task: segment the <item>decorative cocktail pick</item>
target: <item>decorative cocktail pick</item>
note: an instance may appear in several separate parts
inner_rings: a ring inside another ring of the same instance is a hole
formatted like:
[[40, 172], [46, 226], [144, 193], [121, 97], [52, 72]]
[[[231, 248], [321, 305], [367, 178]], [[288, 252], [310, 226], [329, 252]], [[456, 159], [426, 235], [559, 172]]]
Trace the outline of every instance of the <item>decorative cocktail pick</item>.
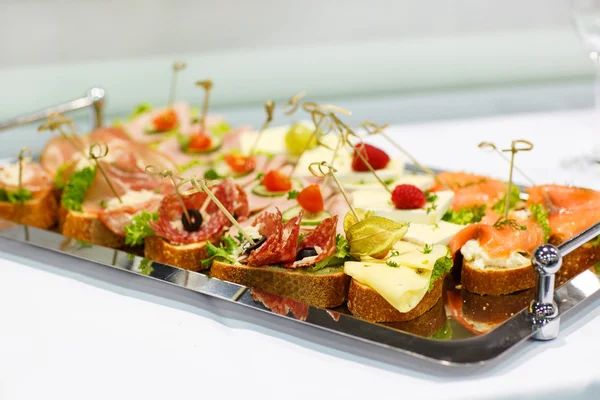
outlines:
[[[79, 142], [79, 138], [74, 128], [73, 121], [59, 113], [52, 113], [47, 116], [46, 121], [38, 127], [38, 132], [42, 132], [47, 130], [52, 132], [57, 130], [61, 136], [86, 158], [88, 157], [83, 148], [83, 145]], [[68, 127], [68, 132], [64, 129], [64, 125]]]
[[192, 187], [193, 188], [183, 193], [187, 194], [191, 194], [202, 191], [206, 194], [224, 214], [230, 221], [246, 239], [251, 245], [255, 245], [255, 241], [243, 228], [237, 221], [235, 218], [220, 201], [214, 194], [203, 179], [200, 179], [195, 176], [193, 176], [188, 179], [179, 183], [178, 185], [179, 187], [184, 184], [188, 182], [192, 184]]
[[[23, 193], [22, 179], [23, 173], [23, 161], [26, 159], [31, 159], [32, 153], [30, 149], [25, 147], [20, 150], [18, 157], [18, 166], [19, 164], [18, 173], [18, 192], [21, 194]], [[18, 196], [20, 204], [24, 202], [24, 196], [20, 195]]]
[[[493, 143], [489, 142], [482, 142], [477, 146], [481, 149], [488, 150], [488, 149], [494, 152], [498, 155], [505, 161], [510, 164], [511, 161], [500, 151], [497, 148]], [[515, 165], [513, 165], [513, 168], [522, 175], [525, 179], [529, 181], [530, 184], [534, 186], [536, 185], [534, 181], [529, 177], [519, 168]]]
[[275, 107], [273, 100], [268, 100], [264, 106], [267, 116], [265, 121], [257, 134], [256, 138], [250, 150], [249, 155], [253, 156], [255, 152], [261, 137], [263, 133], [268, 127], [272, 121]]
[[166, 169], [161, 169], [156, 166], [152, 165], [145, 166], [145, 172], [151, 175], [160, 177], [162, 179], [168, 177], [172, 184], [175, 191], [176, 196], [181, 205], [186, 219], [189, 225], [192, 225], [192, 220], [190, 216], [184, 201], [180, 192], [179, 187], [175, 180], [175, 177], [181, 181], [184, 179], [178, 176], [174, 176], [172, 170]]
[[205, 134], [206, 130], [206, 119], [208, 112], [210, 97], [210, 92], [213, 88], [213, 84], [212, 80], [209, 79], [205, 80], [196, 82], [196, 85], [202, 87], [205, 91], [204, 99], [202, 108], [201, 112], [200, 123], [200, 132]]
[[[528, 151], [532, 150], [534, 146], [531, 142], [524, 140], [515, 140], [511, 142], [511, 149], [501, 150], [504, 152], [511, 152], [510, 163], [509, 178], [505, 203], [504, 216], [505, 221], [508, 219], [508, 215], [510, 203], [510, 195], [512, 187], [513, 174], [515, 154], [521, 151]], [[518, 147], [518, 145], [523, 145], [522, 147]]]
[[290, 116], [294, 114], [300, 106], [301, 102], [301, 101], [307, 94], [308, 93], [304, 90], [299, 93], [298, 94], [291, 97], [287, 104], [283, 107], [285, 115]]
[[168, 104], [171, 105], [173, 104], [176, 98], [178, 73], [186, 68], [187, 64], [182, 60], [178, 60], [173, 63], [169, 95], [169, 100]]
[[372, 135], [379, 134], [387, 140], [399, 151], [412, 161], [413, 165], [414, 164], [424, 172], [432, 177], [435, 181], [446, 189], [451, 189], [448, 185], [440, 180], [434, 172], [419, 162], [418, 160], [402, 147], [388, 136], [384, 131], [388, 126], [387, 124], [379, 126], [373, 122], [369, 121], [365, 121], [359, 126], [367, 131], [367, 133]]
[[309, 165], [309, 170], [314, 177], [323, 178], [329, 175], [333, 179], [344, 198], [354, 216], [358, 222], [360, 219], [349, 198], [343, 187], [335, 175], [336, 169], [328, 164], [325, 160], [321, 162], [314, 162]]
[[98, 160], [108, 155], [109, 151], [108, 145], [105, 143], [96, 142], [91, 145], [90, 146], [88, 154], [89, 158], [95, 163], [96, 167], [101, 173], [106, 182], [113, 193], [120, 203], [122, 204], [123, 202], [120, 196], [116, 190], [112, 182], [107, 175], [104, 169]]

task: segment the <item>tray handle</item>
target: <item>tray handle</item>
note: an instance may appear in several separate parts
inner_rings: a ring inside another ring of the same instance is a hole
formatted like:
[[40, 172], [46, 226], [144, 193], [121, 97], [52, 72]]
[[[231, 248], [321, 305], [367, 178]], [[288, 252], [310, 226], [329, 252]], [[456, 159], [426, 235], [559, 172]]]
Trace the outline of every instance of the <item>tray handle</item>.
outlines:
[[550, 244], [545, 244], [540, 246], [534, 251], [533, 258], [533, 265], [538, 273], [538, 277], [537, 294], [536, 299], [531, 302], [528, 310], [534, 327], [536, 331], [532, 337], [537, 340], [550, 340], [554, 339], [558, 336], [560, 328], [560, 317], [557, 305], [554, 298], [555, 275], [559, 270], [562, 264], [562, 258], [568, 254], [594, 238], [600, 234], [600, 221], [583, 232], [557, 247]]
[[42, 110], [18, 117], [4, 122], [0, 122], [0, 131], [45, 119], [52, 113], [64, 113], [92, 106], [91, 121], [94, 128], [102, 127], [104, 116], [104, 109], [106, 92], [103, 88], [94, 87], [87, 92], [85, 96], [71, 101]]

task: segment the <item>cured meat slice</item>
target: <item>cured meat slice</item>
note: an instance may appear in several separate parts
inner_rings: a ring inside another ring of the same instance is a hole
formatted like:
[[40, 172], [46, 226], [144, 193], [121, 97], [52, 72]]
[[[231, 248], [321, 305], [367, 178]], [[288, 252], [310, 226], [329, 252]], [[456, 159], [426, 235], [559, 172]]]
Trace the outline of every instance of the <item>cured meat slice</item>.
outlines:
[[283, 232], [283, 227], [282, 216], [280, 210], [276, 208], [275, 212], [264, 212], [256, 219], [254, 224], [258, 229], [259, 233], [267, 238], [261, 246], [251, 252], [247, 260], [248, 265], [253, 266], [262, 266], [272, 264], [276, 262], [279, 256], [278, 253], [278, 249], [280, 245]]
[[294, 262], [296, 257], [298, 241], [300, 230], [300, 224], [303, 214], [302, 210], [297, 217], [292, 218], [283, 225], [282, 237], [281, 240], [281, 246], [279, 250], [279, 258], [276, 263], [279, 264], [288, 265]]
[[[202, 212], [203, 222], [199, 230], [192, 232], [184, 230], [182, 224], [183, 209], [176, 195], [172, 194], [165, 197], [162, 201], [159, 208], [159, 220], [150, 224], [152, 228], [158, 236], [164, 237], [174, 244], [186, 244], [216, 239], [221, 234], [222, 230], [230, 225], [230, 221], [215, 203], [211, 201], [205, 193], [201, 192], [183, 197], [186, 209], [196, 209]], [[247, 204], [245, 200], [243, 191], [228, 178], [211, 188], [213, 193], [231, 214], [240, 218], [246, 218], [248, 214]], [[208, 202], [204, 211], [202, 211], [205, 202]]]
[[339, 216], [335, 215], [324, 220], [311, 232], [302, 238], [298, 246], [298, 248], [312, 247], [321, 249], [321, 251], [312, 261], [311, 265], [317, 263], [322, 260], [335, 254], [336, 250], [336, 230]]
[[116, 207], [108, 210], [104, 210], [99, 213], [99, 217], [102, 223], [114, 233], [121, 236], [125, 236], [125, 226], [130, 224], [134, 216], [141, 214], [142, 211], [146, 211], [152, 213], [157, 211], [162, 199], [158, 197], [154, 197], [139, 204], [129, 204]]
[[[29, 162], [24, 160], [22, 164], [22, 171], [21, 182], [22, 188], [29, 190], [33, 194], [53, 188], [53, 178], [40, 164]], [[10, 191], [18, 190], [19, 184], [18, 178], [19, 172], [19, 163], [15, 163], [1, 167], [0, 168], [0, 187]]]
[[303, 321], [307, 319], [309, 311], [309, 305], [304, 303], [282, 297], [253, 289], [251, 291], [254, 301], [262, 303], [265, 307], [278, 314], [286, 316], [290, 313], [297, 319]]

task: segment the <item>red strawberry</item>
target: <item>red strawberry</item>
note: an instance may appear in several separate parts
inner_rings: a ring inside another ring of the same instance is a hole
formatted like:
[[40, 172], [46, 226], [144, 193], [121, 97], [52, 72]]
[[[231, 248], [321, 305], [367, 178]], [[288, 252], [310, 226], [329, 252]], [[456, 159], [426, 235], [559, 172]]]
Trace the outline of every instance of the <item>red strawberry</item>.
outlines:
[[388, 165], [390, 158], [383, 150], [368, 144], [360, 143], [355, 146], [355, 152], [353, 156], [352, 167], [353, 171], [369, 171], [368, 166], [364, 163], [356, 152], [359, 152], [372, 167], [375, 170], [379, 170], [384, 168]]
[[400, 184], [402, 185], [397, 185], [392, 193], [392, 201], [397, 209], [415, 209], [422, 208], [426, 203], [426, 197], [423, 191], [417, 187], [413, 185], [407, 184]]

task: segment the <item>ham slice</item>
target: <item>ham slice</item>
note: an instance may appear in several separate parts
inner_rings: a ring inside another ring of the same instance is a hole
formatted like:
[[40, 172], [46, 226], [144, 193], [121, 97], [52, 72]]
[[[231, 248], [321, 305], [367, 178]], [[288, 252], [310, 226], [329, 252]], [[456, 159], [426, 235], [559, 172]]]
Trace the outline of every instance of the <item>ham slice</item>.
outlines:
[[[22, 168], [21, 184], [22, 188], [30, 191], [34, 195], [40, 192], [45, 192], [52, 189], [53, 185], [53, 177], [39, 164], [23, 160]], [[19, 166], [18, 162], [16, 163], [0, 167], [0, 187], [8, 191], [16, 191], [19, 187], [18, 182]]]
[[129, 136], [132, 139], [140, 143], [152, 143], [160, 140], [164, 138], [164, 134], [158, 133], [154, 133], [150, 134], [146, 133], [146, 128], [151, 125], [153, 119], [170, 108], [172, 108], [178, 119], [178, 131], [185, 135], [189, 135], [192, 131], [191, 122], [191, 108], [187, 102], [176, 102], [171, 106], [157, 109], [141, 114], [132, 120], [127, 122], [122, 125], [124, 130]]

